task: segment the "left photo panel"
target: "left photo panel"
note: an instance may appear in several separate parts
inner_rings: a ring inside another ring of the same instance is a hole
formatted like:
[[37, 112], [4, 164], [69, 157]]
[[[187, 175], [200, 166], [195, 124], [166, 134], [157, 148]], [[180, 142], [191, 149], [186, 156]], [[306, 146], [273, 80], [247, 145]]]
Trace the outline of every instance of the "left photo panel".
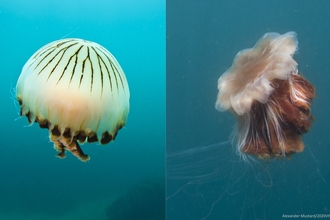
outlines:
[[0, 174], [3, 178], [0, 184], [0, 219], [32, 220], [88, 220], [165, 219], [165, 165], [166, 95], [165, 85], [166, 77], [165, 0], [146, 0], [135, 2], [130, 0], [116, 1], [82, 1], [78, 3], [72, 0], [48, 1], [33, 0], [28, 2], [21, 2], [5, 0], [0, 3], [1, 55], [0, 53], [2, 109], [0, 115], [2, 138]]

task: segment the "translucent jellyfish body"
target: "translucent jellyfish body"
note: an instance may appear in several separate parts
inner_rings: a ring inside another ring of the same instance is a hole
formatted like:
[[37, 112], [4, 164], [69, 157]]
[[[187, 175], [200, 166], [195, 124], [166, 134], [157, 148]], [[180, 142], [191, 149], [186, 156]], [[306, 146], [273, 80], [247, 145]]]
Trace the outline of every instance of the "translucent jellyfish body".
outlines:
[[240, 51], [234, 60], [232, 67], [227, 70], [218, 80], [218, 87], [219, 91], [216, 103], [216, 108], [221, 111], [230, 110], [235, 116], [237, 121], [237, 125], [233, 136], [237, 151], [241, 155], [246, 159], [246, 154], [255, 155], [261, 159], [274, 158], [288, 156], [296, 152], [301, 152], [304, 148], [302, 140], [302, 135], [307, 132], [310, 128], [313, 117], [310, 109], [312, 100], [315, 96], [315, 88], [299, 72], [297, 68], [298, 64], [292, 57], [296, 51], [298, 43], [296, 33], [292, 32], [281, 35], [277, 33], [266, 33], [257, 43], [253, 48]]
[[49, 129], [50, 139], [54, 144], [54, 148], [59, 152], [57, 156], [61, 158], [65, 158], [65, 149], [71, 152], [82, 161], [89, 161], [89, 156], [83, 153], [78, 143], [93, 142], [98, 142], [102, 144], [106, 144], [114, 140], [119, 130], [125, 125], [129, 111], [129, 98], [130, 96], [128, 84], [124, 73], [121, 67], [115, 58], [110, 52], [100, 45], [96, 43], [80, 39], [64, 39], [52, 42], [44, 46], [32, 55], [23, 68], [16, 87], [16, 95], [21, 108], [20, 112], [21, 116], [27, 116], [29, 123], [39, 122], [40, 127]]

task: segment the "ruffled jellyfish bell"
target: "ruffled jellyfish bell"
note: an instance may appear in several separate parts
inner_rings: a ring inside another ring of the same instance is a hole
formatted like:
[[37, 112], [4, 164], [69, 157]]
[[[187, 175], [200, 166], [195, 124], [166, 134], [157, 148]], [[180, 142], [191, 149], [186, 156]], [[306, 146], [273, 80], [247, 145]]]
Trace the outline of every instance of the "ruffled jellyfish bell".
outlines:
[[32, 55], [23, 68], [16, 87], [16, 97], [21, 107], [20, 111], [20, 115], [28, 118], [29, 123], [37, 122], [41, 128], [45, 128], [49, 129], [50, 139], [54, 144], [54, 148], [59, 152], [57, 156], [61, 158], [65, 158], [65, 149], [71, 152], [82, 161], [89, 161], [89, 156], [83, 153], [78, 143], [93, 142], [98, 142], [101, 144], [106, 144], [114, 140], [119, 130], [125, 125], [129, 111], [129, 100], [130, 94], [128, 84], [124, 73], [121, 67], [115, 58], [110, 52], [100, 45], [96, 43], [80, 39], [64, 39], [52, 42], [44, 46]]
[[297, 50], [298, 42], [295, 32], [289, 32], [282, 35], [275, 33], [266, 33], [257, 43], [253, 48], [240, 51], [234, 60], [232, 67], [227, 70], [218, 80], [218, 89], [219, 91], [216, 103], [216, 108], [220, 111], [230, 110], [236, 118], [237, 122], [236, 128], [233, 135], [234, 143], [237, 148], [237, 152], [244, 158], [248, 155], [254, 155], [261, 159], [275, 158], [289, 156], [296, 152], [301, 152], [304, 148], [302, 140], [302, 135], [310, 129], [313, 118], [311, 111], [311, 104], [312, 100], [315, 96], [315, 87], [302, 76], [298, 70], [298, 64], [292, 57]]

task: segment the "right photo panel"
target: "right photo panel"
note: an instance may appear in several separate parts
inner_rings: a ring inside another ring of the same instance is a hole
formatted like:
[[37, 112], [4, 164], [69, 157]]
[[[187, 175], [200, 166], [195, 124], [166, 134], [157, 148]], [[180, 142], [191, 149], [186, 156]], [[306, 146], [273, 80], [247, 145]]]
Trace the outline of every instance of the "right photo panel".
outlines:
[[330, 218], [330, 137], [329, 133], [330, 113], [330, 46], [329, 42], [330, 2], [300, 1], [230, 1], [166, 0], [166, 100], [166, 220], [268, 219], [301, 218]]

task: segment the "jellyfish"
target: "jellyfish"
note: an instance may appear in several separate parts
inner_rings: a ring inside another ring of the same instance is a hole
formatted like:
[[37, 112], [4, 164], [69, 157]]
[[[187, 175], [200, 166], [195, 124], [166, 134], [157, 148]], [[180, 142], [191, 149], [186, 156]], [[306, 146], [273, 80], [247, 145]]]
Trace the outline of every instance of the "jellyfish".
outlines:
[[222, 111], [229, 110], [236, 118], [236, 127], [233, 133], [233, 142], [237, 149], [237, 153], [245, 159], [247, 155], [253, 155], [261, 159], [289, 157], [294, 153], [303, 151], [304, 147], [302, 140], [302, 135], [308, 132], [314, 119], [311, 113], [311, 106], [312, 100], [315, 96], [315, 89], [312, 84], [305, 79], [298, 70], [298, 64], [292, 57], [297, 50], [298, 41], [295, 32], [289, 32], [282, 35], [275, 33], [266, 33], [256, 44], [253, 48], [240, 51], [236, 56], [231, 67], [218, 79], [218, 94], [215, 106], [217, 110]]
[[79, 144], [95, 142], [102, 144], [107, 144], [115, 139], [119, 130], [125, 125], [129, 111], [129, 100], [130, 94], [126, 77], [121, 67], [115, 58], [107, 49], [96, 43], [80, 39], [71, 38], [54, 41], [44, 46], [34, 53], [24, 66], [17, 82], [16, 89], [16, 95], [20, 108], [20, 116], [26, 116], [30, 124], [37, 122], [41, 128], [47, 128], [52, 142], [59, 158], [65, 158], [65, 150], [69, 151], [82, 161], [88, 161], [89, 157], [82, 150]]

